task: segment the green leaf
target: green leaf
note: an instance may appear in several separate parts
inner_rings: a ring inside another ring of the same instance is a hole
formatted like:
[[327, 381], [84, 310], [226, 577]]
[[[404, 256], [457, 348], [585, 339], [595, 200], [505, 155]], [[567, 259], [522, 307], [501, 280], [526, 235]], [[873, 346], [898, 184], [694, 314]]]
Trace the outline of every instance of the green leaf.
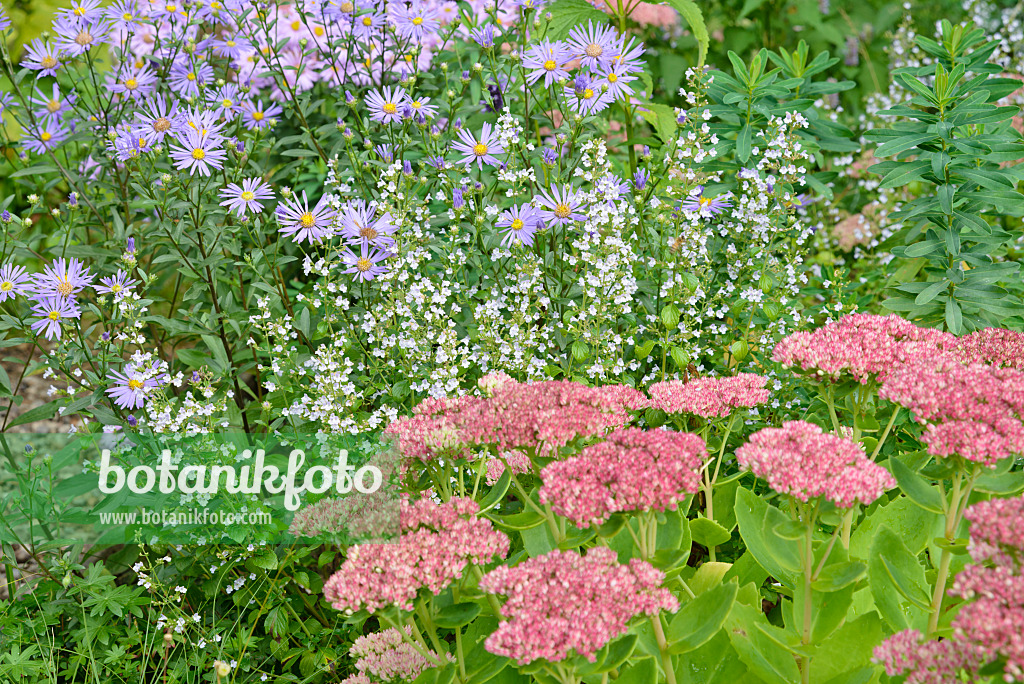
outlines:
[[871, 545], [879, 527], [885, 525], [895, 532], [911, 552], [916, 555], [923, 551], [927, 543], [928, 532], [934, 513], [921, 508], [904, 495], [883, 506], [880, 506], [858, 524], [851, 538], [850, 553], [852, 557], [864, 560], [868, 559]]
[[618, 678], [614, 680], [616, 684], [657, 684], [659, 670], [653, 658], [646, 658], [626, 666], [621, 670]]
[[669, 623], [666, 634], [670, 652], [676, 654], [685, 653], [695, 650], [715, 636], [728, 617], [734, 603], [738, 588], [738, 584], [735, 580], [697, 596], [682, 606]]
[[51, 419], [55, 415], [57, 408], [57, 401], [52, 401], [29, 410], [23, 413], [7, 424], [6, 429], [16, 426], [28, 424], [38, 421]]
[[800, 672], [792, 652], [781, 645], [786, 641], [786, 632], [768, 623], [760, 607], [755, 607], [735, 602], [725, 625], [730, 640], [740, 659], [750, 671], [766, 684], [792, 684], [801, 681]]
[[902, 491], [920, 507], [933, 513], [943, 514], [943, 502], [941, 493], [916, 472], [912, 470], [900, 460], [895, 458], [890, 458], [889, 462], [891, 471]]
[[916, 134], [901, 136], [895, 139], [887, 141], [877, 147], [874, 153], [876, 157], [882, 157], [898, 155], [900, 153], [914, 148], [924, 143], [930, 142], [936, 139], [935, 133], [926, 133], [924, 134]]
[[699, 68], [704, 66], [710, 42], [710, 37], [701, 11], [697, 3], [692, 0], [665, 0], [665, 3], [676, 9], [688, 25], [698, 44], [699, 51], [698, 62]]
[[801, 568], [800, 543], [780, 537], [774, 532], [776, 526], [790, 519], [784, 514], [745, 488], [738, 488], [736, 494], [735, 511], [741, 537], [746, 544], [748, 550], [761, 567], [785, 585], [794, 588], [797, 583], [797, 576]]
[[720, 585], [724, 577], [732, 566], [732, 563], [716, 562], [709, 561], [701, 564], [697, 569], [693, 576], [688, 580], [688, 584], [691, 590], [698, 596]]
[[728, 542], [731, 538], [730, 532], [716, 522], [706, 518], [699, 518], [689, 521], [690, 529], [693, 541], [706, 547], [711, 548]]
[[821, 592], [832, 592], [840, 590], [860, 580], [867, 572], [866, 564], [856, 561], [847, 561], [826, 566], [812, 584], [813, 590]]
[[474, 620], [481, 612], [481, 607], [477, 603], [471, 602], [462, 602], [447, 606], [439, 611], [433, 621], [440, 627], [447, 629], [456, 629], [468, 624]]
[[945, 320], [948, 330], [954, 334], [959, 335], [964, 331], [963, 324], [962, 310], [958, 303], [952, 298], [946, 300], [945, 313]]
[[491, 488], [490, 492], [479, 502], [480, 510], [478, 514], [486, 512], [502, 501], [509, 488], [511, 481], [511, 472], [506, 468], [496, 483]]
[[925, 572], [916, 555], [912, 554], [893, 531], [883, 525], [879, 527], [872, 546], [868, 561], [868, 571], [869, 587], [879, 613], [893, 630], [900, 631], [911, 627], [920, 628], [927, 619], [927, 609], [930, 600], [926, 588]]
[[590, 20], [599, 25], [608, 23], [609, 15], [597, 9], [585, 0], [557, 0], [545, 9], [552, 14], [545, 38], [562, 40], [567, 37], [571, 29], [580, 24], [587, 24]]
[[[872, 680], [875, 668], [870, 668], [874, 649], [889, 632], [878, 613], [871, 611], [845, 624], [815, 648], [814, 656], [811, 662], [811, 674], [810, 681], [832, 684], [866, 684]], [[856, 678], [863, 671], [859, 668], [867, 669], [867, 677], [863, 679]], [[842, 678], [844, 673], [853, 678]]]

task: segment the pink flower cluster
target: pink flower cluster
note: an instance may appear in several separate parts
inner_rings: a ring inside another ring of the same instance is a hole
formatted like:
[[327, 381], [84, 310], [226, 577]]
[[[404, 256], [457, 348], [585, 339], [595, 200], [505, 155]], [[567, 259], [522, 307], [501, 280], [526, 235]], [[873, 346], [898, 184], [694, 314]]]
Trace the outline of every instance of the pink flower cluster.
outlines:
[[934, 329], [919, 327], [894, 314], [886, 316], [863, 314], [851, 314], [811, 332], [797, 332], [786, 337], [775, 347], [772, 358], [777, 362], [815, 374], [821, 378], [837, 381], [847, 374], [863, 385], [875, 379], [882, 380], [894, 369], [914, 359], [934, 357], [938, 353], [951, 349], [956, 339], [953, 335]]
[[399, 533], [399, 501], [383, 489], [371, 494], [352, 496], [339, 499], [324, 499], [304, 508], [296, 513], [289, 528], [289, 533], [297, 537], [312, 537], [344, 531], [350, 540], [371, 541], [388, 539]]
[[419, 404], [413, 416], [396, 420], [384, 432], [398, 436], [400, 448], [404, 456], [427, 461], [447, 453], [471, 457], [471, 446], [496, 445], [502, 450], [521, 449], [537, 449], [539, 453], [547, 453], [577, 438], [604, 434], [609, 429], [623, 425], [630, 419], [630, 411], [644, 408], [649, 404], [643, 394], [627, 386], [609, 386], [594, 388], [568, 381], [521, 383], [505, 380], [488, 386], [490, 397], [463, 396], [456, 399], [432, 399]]
[[618, 564], [616, 552], [606, 547], [595, 547], [582, 556], [574, 551], [555, 551], [540, 557], [529, 559], [514, 568], [500, 566], [483, 577], [479, 585], [484, 591], [507, 596], [502, 613], [508, 618], [486, 639], [485, 648], [492, 653], [511, 658], [521, 665], [542, 658], [553, 662], [563, 660], [573, 651], [593, 662], [595, 652], [610, 640], [626, 631], [630, 620], [639, 615], [656, 615], [660, 610], [676, 611], [679, 603], [668, 590], [660, 587], [665, 575], [645, 561], [634, 559], [627, 565]]
[[705, 418], [721, 417], [729, 414], [733, 409], [741, 407], [750, 407], [766, 402], [771, 393], [765, 388], [769, 378], [755, 374], [742, 373], [735, 376], [718, 378], [699, 378], [686, 383], [676, 380], [652, 384], [649, 389], [653, 406], [670, 414], [687, 413], [698, 415]]
[[788, 421], [780, 428], [766, 428], [752, 435], [748, 443], [737, 449], [736, 456], [740, 465], [767, 481], [774, 490], [806, 502], [811, 498], [822, 497], [844, 508], [851, 507], [858, 501], [865, 504], [872, 502], [885, 491], [896, 486], [895, 480], [887, 470], [871, 461], [857, 444], [847, 439], [825, 433], [816, 425], [803, 421]]
[[982, 363], [1000, 367], [1008, 367], [1024, 371], [1024, 333], [998, 328], [986, 328], [957, 339], [953, 351], [957, 359], [966, 364]]
[[[355, 665], [360, 674], [353, 677], [363, 676], [368, 681], [367, 673], [377, 681], [412, 681], [432, 665], [426, 658], [402, 638], [401, 633], [396, 629], [390, 628], [383, 631], [358, 637], [349, 651], [349, 655], [357, 659]], [[411, 627], [405, 626], [406, 634], [411, 636]], [[449, 660], [454, 659], [450, 654], [446, 654]], [[431, 656], [438, 657], [436, 653], [431, 651]]]
[[1024, 681], [1024, 534], [1024, 496], [1012, 499], [994, 500], [978, 503], [967, 510], [966, 517], [972, 522], [971, 556], [978, 563], [967, 566], [957, 577], [949, 593], [965, 600], [952, 624], [953, 635], [944, 641], [919, 644], [921, 635], [914, 631], [905, 631], [889, 639], [875, 650], [875, 659], [885, 664], [888, 674], [893, 675], [909, 672], [906, 681], [911, 684], [943, 684], [954, 681], [977, 681], [961, 679], [960, 672], [975, 673], [985, 664], [999, 661], [1003, 662], [1004, 682]]
[[438, 504], [429, 499], [403, 503], [400, 517], [402, 536], [394, 543], [357, 545], [350, 548], [346, 561], [324, 586], [325, 597], [337, 610], [354, 611], [364, 608], [370, 612], [392, 605], [407, 610], [413, 610], [413, 601], [422, 587], [436, 595], [460, 577], [468, 563], [487, 563], [496, 557], [504, 559], [509, 549], [509, 540], [504, 534], [493, 529], [490, 521], [474, 516], [480, 507], [470, 499], [454, 498], [446, 503]]
[[542, 473], [543, 485], [539, 494], [541, 503], [550, 503], [554, 512], [567, 518], [579, 527], [606, 522], [616, 512], [673, 509], [689, 493], [697, 493], [700, 483], [700, 473], [706, 454], [704, 442], [695, 434], [630, 428], [613, 431], [605, 441], [585, 447], [580, 455], [546, 465]]
[[512, 450], [503, 452], [504, 461], [498, 458], [492, 458], [487, 461], [486, 467], [485, 480], [487, 484], [492, 486], [497, 483], [500, 478], [504, 474], [506, 461], [511, 469], [512, 474], [517, 475], [524, 474], [530, 472], [532, 466], [532, 462], [528, 456], [520, 450]]
[[934, 456], [945, 457], [957, 454], [969, 460], [989, 465], [1010, 455], [1024, 452], [1024, 373], [1010, 368], [998, 368], [981, 364], [966, 366], [949, 358], [936, 361], [923, 361], [902, 367], [887, 378], [880, 389], [879, 396], [911, 409], [915, 421], [928, 424], [922, 439]]

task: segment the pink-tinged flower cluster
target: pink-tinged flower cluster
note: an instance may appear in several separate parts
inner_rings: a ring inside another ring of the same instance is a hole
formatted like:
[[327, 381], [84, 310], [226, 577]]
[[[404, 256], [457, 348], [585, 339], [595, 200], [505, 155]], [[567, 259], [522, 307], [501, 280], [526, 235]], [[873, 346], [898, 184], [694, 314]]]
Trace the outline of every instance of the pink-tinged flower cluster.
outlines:
[[917, 422], [928, 424], [922, 438], [931, 454], [940, 457], [958, 455], [966, 459], [988, 465], [1008, 456], [1024, 452], [1024, 373], [1010, 368], [998, 368], [981, 364], [966, 366], [948, 358], [911, 364], [897, 370], [886, 379], [879, 392], [879, 396], [908, 408]]
[[[349, 655], [357, 659], [355, 665], [360, 674], [364, 676], [371, 675], [375, 681], [412, 681], [433, 664], [404, 639], [398, 629], [390, 628], [383, 631], [358, 637], [349, 651]], [[411, 627], [405, 626], [406, 635], [411, 636]], [[437, 653], [430, 651], [431, 656], [439, 658]], [[453, 660], [452, 654], [446, 654], [449, 660]]]
[[539, 494], [541, 503], [550, 503], [554, 512], [567, 518], [579, 527], [591, 524], [602, 524], [617, 512], [675, 509], [676, 505], [689, 494], [697, 492], [700, 485], [700, 472], [706, 456], [705, 444], [696, 434], [627, 428], [613, 431], [605, 441], [585, 447], [580, 455], [549, 464], [542, 472], [543, 485]]
[[1024, 371], [1024, 333], [998, 328], [986, 328], [957, 339], [953, 351], [958, 360], [965, 364], [982, 363], [1000, 367], [1008, 367]]
[[718, 378], [699, 378], [686, 383], [676, 380], [653, 384], [649, 389], [652, 406], [670, 414], [687, 413], [707, 418], [722, 417], [741, 407], [751, 407], [766, 402], [771, 392], [765, 388], [769, 378], [755, 374], [742, 373], [735, 376]]
[[929, 358], [952, 347], [956, 339], [953, 335], [934, 329], [919, 327], [896, 315], [881, 316], [866, 314], [851, 314], [811, 332], [797, 332], [786, 337], [775, 347], [772, 358], [777, 362], [815, 374], [820, 378], [837, 381], [847, 374], [863, 385], [873, 380], [883, 380], [890, 372], [908, 362], [920, 358]]
[[419, 590], [424, 588], [436, 595], [461, 576], [469, 563], [483, 564], [507, 555], [510, 541], [504, 534], [493, 529], [490, 521], [474, 516], [480, 507], [471, 499], [455, 498], [440, 505], [429, 499], [403, 503], [401, 513], [402, 535], [396, 543], [354, 545], [341, 567], [324, 585], [325, 598], [339, 611], [356, 611], [362, 609], [374, 611], [391, 605], [410, 611]]
[[896, 486], [895, 480], [887, 470], [871, 461], [857, 444], [847, 439], [823, 432], [819, 426], [803, 421], [788, 421], [780, 428], [766, 428], [752, 435], [748, 443], [737, 449], [736, 456], [740, 466], [766, 480], [774, 491], [790, 495], [805, 502], [813, 498], [822, 497], [845, 509], [859, 501], [864, 504], [872, 502], [885, 491]]
[[543, 556], [526, 560], [516, 567], [500, 566], [483, 577], [479, 585], [484, 591], [507, 596], [502, 612], [507, 619], [486, 640], [485, 647], [489, 652], [510, 658], [522, 665], [541, 658], [554, 662], [565, 659], [573, 651], [593, 662], [595, 652], [609, 641], [627, 630], [629, 621], [640, 615], [653, 616], [662, 610], [675, 611], [679, 607], [676, 598], [661, 585], [665, 575], [645, 561], [634, 559], [627, 565], [618, 564], [616, 552], [606, 547], [595, 547], [582, 556], [574, 551], [553, 551]]
[[486, 483], [492, 486], [497, 483], [505, 471], [507, 463], [511, 470], [512, 474], [517, 475], [524, 474], [530, 472], [532, 466], [532, 462], [528, 456], [520, 450], [511, 450], [503, 453], [502, 456], [504, 460], [497, 458], [492, 458], [487, 461], [485, 477]]
[[569, 381], [552, 381], [532, 383], [519, 383], [505, 380], [494, 385], [488, 398], [466, 396], [455, 399], [433, 399], [421, 403], [411, 417], [401, 418], [390, 425], [385, 432], [398, 437], [400, 450], [407, 457], [428, 461], [447, 453], [469, 457], [473, 446], [495, 445], [502, 450], [532, 450], [544, 455], [578, 438], [602, 435], [610, 429], [624, 425], [631, 417], [630, 411], [649, 405], [643, 394], [627, 386], [608, 386], [596, 388]]
[[972, 522], [970, 552], [976, 563], [968, 566], [957, 576], [949, 593], [965, 600], [952, 624], [952, 636], [940, 642], [919, 643], [921, 635], [913, 631], [902, 632], [889, 639], [875, 650], [875, 659], [885, 664], [889, 675], [908, 673], [906, 682], [916, 684], [944, 684], [955, 681], [980, 681], [976, 678], [962, 679], [961, 673], [972, 675], [988, 663], [1002, 662], [1004, 682], [1024, 682], [1024, 563], [1024, 496], [1012, 499], [992, 500], [975, 504], [966, 511], [966, 518]]
[[352, 496], [338, 499], [324, 499], [304, 508], [296, 513], [289, 528], [289, 533], [297, 537], [313, 537], [344, 532], [350, 540], [373, 541], [389, 539], [399, 533], [399, 501], [382, 488], [373, 494]]

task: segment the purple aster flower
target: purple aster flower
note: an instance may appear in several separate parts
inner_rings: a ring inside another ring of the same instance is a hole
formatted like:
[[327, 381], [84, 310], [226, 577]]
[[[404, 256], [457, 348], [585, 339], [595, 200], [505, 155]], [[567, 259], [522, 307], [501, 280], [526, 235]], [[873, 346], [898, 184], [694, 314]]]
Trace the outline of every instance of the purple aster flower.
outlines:
[[515, 206], [501, 213], [495, 223], [496, 227], [505, 228], [503, 239], [501, 245], [506, 246], [510, 244], [515, 240], [527, 246], [532, 246], [535, 234], [540, 224], [540, 212], [528, 204]]
[[61, 68], [62, 64], [59, 50], [46, 41], [36, 37], [26, 48], [26, 57], [20, 62], [21, 66], [38, 72], [37, 77], [55, 76], [57, 71]]
[[372, 12], [356, 17], [352, 23], [351, 32], [357, 40], [369, 42], [376, 38], [383, 30], [386, 23], [386, 19], [384, 15], [377, 12], [371, 11]]
[[42, 334], [49, 340], [60, 339], [62, 335], [62, 322], [66, 320], [77, 319], [81, 317], [81, 311], [75, 302], [68, 297], [56, 296], [45, 296], [35, 303], [31, 313], [41, 319], [31, 324], [31, 329], [37, 334]]
[[553, 186], [549, 188], [550, 194], [542, 189], [538, 197], [534, 200], [540, 204], [539, 216], [548, 226], [556, 223], [568, 224], [574, 221], [586, 221], [586, 216], [578, 211], [585, 211], [586, 205], [579, 200], [579, 193], [572, 189], [571, 185], [564, 185], [560, 188]]
[[459, 140], [452, 143], [453, 150], [464, 155], [459, 161], [467, 166], [471, 166], [475, 161], [480, 169], [485, 163], [491, 166], [498, 166], [501, 162], [493, 155], [503, 154], [505, 150], [490, 123], [483, 123], [480, 137], [474, 137], [465, 128], [458, 131]]
[[69, 194], [68, 199], [68, 205], [72, 207], [78, 207], [78, 193], [73, 191]]
[[262, 200], [274, 198], [274, 194], [269, 185], [259, 177], [244, 179], [241, 185], [230, 183], [220, 191], [220, 196], [225, 199], [219, 205], [227, 207], [229, 211], [233, 211], [239, 216], [244, 216], [248, 210], [257, 213], [263, 212]]
[[558, 80], [570, 76], [566, 66], [574, 57], [573, 51], [562, 41], [551, 42], [545, 38], [538, 44], [531, 47], [524, 56], [523, 66], [531, 71], [527, 74], [527, 82], [532, 85], [543, 76], [545, 87], [549, 87]]
[[136, 99], [146, 96], [152, 91], [157, 80], [157, 76], [148, 65], [144, 64], [141, 68], [135, 68], [135, 64], [123, 63], [117, 72], [111, 72], [112, 76], [108, 80], [108, 86], [111, 91], [121, 93], [132, 99]]
[[116, 275], [106, 278], [100, 278], [101, 285], [93, 286], [96, 292], [100, 294], [110, 294], [117, 300], [122, 299], [127, 291], [138, 282], [129, 278], [129, 274], [122, 270], [118, 270]]
[[391, 163], [393, 160], [393, 152], [391, 146], [387, 144], [379, 144], [374, 147], [374, 150], [381, 159], [386, 163]]
[[172, 65], [168, 82], [173, 91], [183, 97], [199, 95], [199, 86], [211, 81], [214, 76], [213, 68], [208, 64], [195, 65], [190, 62], [186, 61], [177, 63]]
[[192, 176], [197, 172], [203, 176], [211, 176], [211, 169], [221, 169], [227, 154], [225, 150], [220, 148], [221, 140], [218, 136], [201, 133], [194, 129], [186, 127], [176, 138], [182, 147], [173, 146], [168, 154], [175, 163], [175, 167], [180, 170], [188, 169]]
[[618, 49], [612, 57], [612, 64], [618, 66], [622, 66], [626, 74], [638, 73], [643, 71], [644, 64], [639, 58], [646, 52], [643, 44], [631, 37], [627, 44], [623, 38], [619, 43]]
[[278, 206], [277, 211], [278, 220], [282, 227], [280, 231], [300, 243], [307, 241], [311, 244], [322, 241], [332, 235], [331, 224], [336, 214], [327, 201], [326, 196], [321, 197], [313, 209], [309, 210], [307, 194], [303, 191], [301, 204], [295, 195]]
[[64, 113], [70, 110], [71, 106], [76, 100], [76, 96], [73, 90], [68, 93], [67, 96], [63, 96], [57, 83], [52, 83], [51, 94], [48, 96], [41, 91], [37, 90], [35, 97], [31, 98], [31, 102], [38, 108], [35, 111], [36, 116], [45, 120], [57, 120], [61, 119]]
[[55, 45], [65, 56], [76, 57], [101, 44], [107, 37], [107, 23], [103, 21], [96, 21], [92, 22], [75, 18], [70, 18], [65, 16], [57, 20], [53, 27], [56, 36]]
[[0, 268], [0, 302], [15, 298], [19, 294], [27, 294], [32, 291], [31, 284], [32, 280], [23, 267], [11, 264], [7, 264]]
[[465, 202], [464, 198], [463, 189], [459, 187], [453, 188], [452, 197], [452, 203], [453, 209], [458, 210], [465, 206]]
[[632, 96], [633, 92], [631, 87], [626, 84], [638, 78], [628, 73], [626, 64], [616, 63], [605, 69], [598, 72], [601, 77], [596, 83], [599, 88], [607, 87], [607, 95], [613, 100], [626, 99]]
[[400, 108], [408, 102], [408, 97], [404, 89], [400, 87], [391, 88], [386, 86], [381, 93], [369, 92], [366, 97], [366, 104], [370, 111], [370, 117], [376, 121], [387, 124], [401, 120]]
[[599, 25], [595, 27], [591, 20], [586, 28], [578, 26], [570, 30], [568, 42], [569, 47], [573, 49], [576, 57], [580, 57], [582, 66], [594, 71], [607, 68], [611, 63], [611, 59], [617, 54], [618, 38], [616, 31], [612, 27]]
[[426, 161], [427, 164], [438, 170], [443, 170], [447, 168], [447, 163], [444, 158], [438, 155], [439, 156], [432, 156], [427, 158]]
[[410, 100], [409, 105], [413, 111], [427, 118], [432, 118], [438, 114], [437, 106], [428, 104], [432, 98], [422, 97], [422, 98]]
[[687, 211], [699, 213], [702, 216], [713, 216], [721, 214], [728, 207], [732, 205], [729, 200], [730, 194], [710, 198], [703, 195], [704, 186], [699, 186], [681, 203], [681, 208]]
[[557, 163], [559, 156], [555, 149], [544, 147], [541, 152], [542, 162], [547, 165], [553, 166]]
[[359, 256], [347, 248], [342, 256], [342, 260], [348, 267], [344, 272], [364, 281], [369, 281], [386, 272], [387, 268], [379, 263], [389, 257], [391, 253], [381, 250], [375, 250], [371, 252], [368, 244], [363, 242]]
[[112, 28], [116, 30], [130, 32], [135, 32], [139, 26], [140, 12], [135, 0], [121, 0], [113, 4], [105, 10], [105, 16], [111, 23]]
[[645, 169], [638, 169], [634, 175], [633, 181], [635, 189], [638, 191], [643, 191], [646, 187], [651, 174]]
[[495, 41], [495, 32], [493, 24], [488, 23], [482, 27], [471, 30], [471, 38], [481, 47], [486, 49], [493, 48]]
[[410, 39], [418, 43], [423, 43], [424, 39], [436, 33], [440, 26], [439, 18], [436, 11], [425, 3], [418, 0], [414, 0], [408, 7], [403, 3], [390, 3], [391, 18], [394, 22], [398, 35], [406, 39]]
[[241, 110], [242, 104], [242, 98], [238, 86], [232, 83], [227, 83], [216, 91], [211, 100], [212, 106], [215, 111], [229, 119], [233, 118], [235, 113]]
[[114, 140], [110, 141], [110, 147], [113, 155], [120, 161], [126, 161], [137, 158], [150, 147], [143, 131], [137, 128], [132, 128], [128, 126], [120, 126], [117, 130], [117, 134]]
[[192, 108], [184, 111], [182, 115], [183, 130], [191, 129], [203, 135], [214, 139], [219, 142], [223, 140], [221, 133], [227, 122], [221, 122], [219, 112], [206, 109]]
[[391, 236], [396, 233], [398, 227], [394, 225], [392, 216], [386, 212], [376, 217], [376, 207], [360, 199], [347, 202], [340, 215], [341, 235], [348, 244], [365, 244], [372, 247], [393, 251], [396, 242]]
[[136, 120], [139, 124], [138, 129], [151, 146], [162, 141], [166, 135], [179, 133], [182, 125], [181, 116], [176, 103], [167, 101], [161, 93], [148, 98], [136, 114]]
[[138, 421], [136, 417], [132, 415], [128, 415], [126, 419], [128, 426], [133, 428], [136, 427]]
[[43, 120], [27, 129], [27, 134], [21, 139], [21, 143], [24, 148], [38, 154], [42, 154], [50, 150], [56, 149], [67, 136], [68, 132], [59, 121]]
[[70, 7], [58, 10], [58, 14], [62, 17], [72, 20], [80, 20], [90, 22], [96, 21], [102, 17], [103, 11], [99, 9], [100, 0], [72, 0]]
[[603, 92], [600, 87], [593, 78], [580, 72], [566, 88], [566, 99], [571, 108], [581, 114], [588, 115], [601, 111], [609, 106], [614, 100], [608, 96], [608, 92]]
[[597, 180], [595, 186], [599, 193], [603, 194], [609, 204], [614, 206], [614, 202], [620, 200], [629, 193], [630, 187], [628, 183], [614, 174], [609, 174]]
[[268, 125], [270, 120], [279, 116], [283, 113], [283, 109], [277, 104], [272, 104], [268, 107], [264, 107], [259, 101], [251, 101], [243, 104], [243, 119], [247, 127], [251, 130], [263, 129]]
[[153, 389], [162, 385], [161, 378], [152, 377], [152, 370], [144, 368], [140, 369], [135, 367], [133, 363], [125, 366], [123, 374], [114, 370], [109, 370], [108, 379], [114, 383], [105, 391], [114, 401], [117, 406], [126, 410], [133, 410], [144, 407], [147, 394]]
[[91, 273], [89, 268], [84, 267], [83, 262], [73, 258], [69, 260], [62, 257], [44, 268], [43, 272], [34, 275], [32, 289], [33, 293], [40, 297], [48, 297], [52, 296], [69, 298], [73, 299], [82, 289], [90, 284], [94, 277]]
[[224, 39], [214, 39], [211, 44], [214, 54], [220, 57], [233, 60], [240, 59], [245, 52], [252, 49], [251, 45], [244, 37], [228, 34]]

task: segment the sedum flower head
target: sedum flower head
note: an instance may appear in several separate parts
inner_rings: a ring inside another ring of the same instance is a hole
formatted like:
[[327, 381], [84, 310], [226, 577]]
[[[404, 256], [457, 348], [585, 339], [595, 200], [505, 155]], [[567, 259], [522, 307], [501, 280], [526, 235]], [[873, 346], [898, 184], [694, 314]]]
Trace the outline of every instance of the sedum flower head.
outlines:
[[771, 393], [765, 387], [769, 378], [754, 374], [742, 373], [735, 376], [719, 378], [699, 378], [686, 383], [676, 380], [656, 383], [649, 388], [653, 406], [670, 414], [687, 413], [698, 415], [705, 418], [722, 417], [728, 415], [734, 408], [750, 407], [766, 402]]

